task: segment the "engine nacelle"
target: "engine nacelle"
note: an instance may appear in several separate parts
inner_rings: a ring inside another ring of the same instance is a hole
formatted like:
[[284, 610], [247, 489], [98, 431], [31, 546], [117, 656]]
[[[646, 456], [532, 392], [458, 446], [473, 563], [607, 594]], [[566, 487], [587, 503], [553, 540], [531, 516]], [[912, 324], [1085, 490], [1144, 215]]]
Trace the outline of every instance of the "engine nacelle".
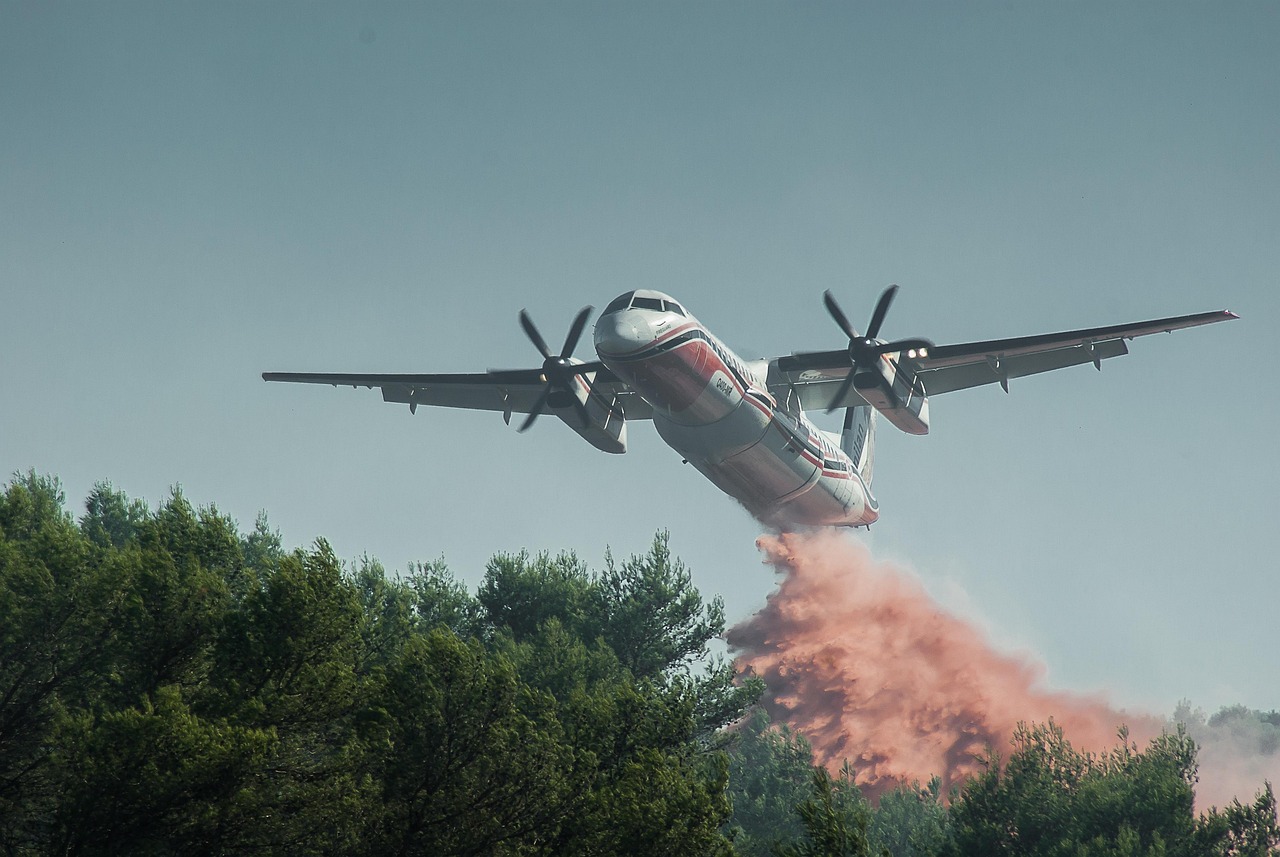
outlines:
[[[611, 391], [598, 388], [594, 386], [594, 373], [579, 376], [583, 384], [574, 384], [572, 390], [561, 389], [552, 391], [547, 399], [547, 411], [553, 414], [595, 447], [608, 453], [621, 454], [626, 452], [627, 447], [625, 414], [617, 396]], [[589, 420], [584, 424], [580, 410], [573, 402], [574, 395], [584, 407]]]
[[885, 392], [880, 375], [873, 371], [863, 371], [854, 377], [854, 386], [859, 394], [893, 425], [904, 432], [915, 435], [926, 435], [929, 430], [928, 400], [922, 381], [911, 372], [902, 370], [895, 360], [879, 360], [878, 367], [895, 392], [896, 401]]

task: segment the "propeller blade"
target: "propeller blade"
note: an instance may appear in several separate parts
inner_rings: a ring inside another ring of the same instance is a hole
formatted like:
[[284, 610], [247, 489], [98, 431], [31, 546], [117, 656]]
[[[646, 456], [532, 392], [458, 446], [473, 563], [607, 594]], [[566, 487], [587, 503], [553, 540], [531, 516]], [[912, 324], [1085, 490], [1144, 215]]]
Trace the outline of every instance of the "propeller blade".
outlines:
[[852, 368], [836, 394], [832, 399], [824, 412], [828, 414], [835, 410], [844, 399], [853, 384], [857, 367]]
[[519, 314], [519, 319], [521, 324], [527, 335], [546, 360], [552, 356], [546, 343], [526, 311], [522, 309]]
[[891, 285], [883, 292], [878, 301], [869, 324], [866, 335], [870, 339], [876, 339], [888, 309], [894, 298], [898, 289], [898, 285]]
[[575, 318], [567, 335], [560, 356], [566, 359], [570, 357], [575, 349], [586, 322], [593, 308], [589, 305], [581, 309]]
[[860, 337], [853, 329], [830, 291], [824, 292], [824, 303], [829, 313], [849, 339], [848, 350], [851, 368], [849, 373], [826, 409], [829, 414], [843, 403], [860, 372], [866, 370], [874, 373], [878, 381], [874, 382], [884, 393], [892, 408], [900, 407], [901, 400], [879, 364], [883, 356], [890, 353], [934, 348], [932, 341], [922, 338], [908, 338], [882, 344], [876, 340], [899, 287], [892, 284], [882, 292], [873, 311], [865, 337]]
[[829, 313], [850, 341], [858, 338], [857, 334], [853, 330], [847, 318], [839, 306], [831, 292], [828, 290], [824, 292], [824, 303]]
[[551, 391], [549, 386], [543, 392], [526, 418], [518, 429], [519, 432], [523, 432], [530, 428], [544, 408]]

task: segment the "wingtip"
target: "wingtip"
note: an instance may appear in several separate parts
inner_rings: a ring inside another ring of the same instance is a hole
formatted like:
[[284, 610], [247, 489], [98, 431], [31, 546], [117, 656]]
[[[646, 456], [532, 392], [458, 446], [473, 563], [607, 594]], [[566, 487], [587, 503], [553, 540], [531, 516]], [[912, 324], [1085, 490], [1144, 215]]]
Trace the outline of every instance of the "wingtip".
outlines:
[[1239, 315], [1229, 310], [1223, 310], [1222, 315], [1228, 320], [1241, 318]]

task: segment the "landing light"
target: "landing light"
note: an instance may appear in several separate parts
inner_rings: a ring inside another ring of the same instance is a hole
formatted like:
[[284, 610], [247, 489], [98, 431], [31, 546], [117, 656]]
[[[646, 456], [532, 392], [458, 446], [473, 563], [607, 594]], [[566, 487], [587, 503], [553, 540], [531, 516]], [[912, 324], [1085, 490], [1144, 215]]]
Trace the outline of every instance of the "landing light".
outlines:
[[919, 349], [910, 349], [908, 352], [908, 357], [912, 359], [918, 358], [925, 358], [928, 356], [928, 352], [926, 348]]

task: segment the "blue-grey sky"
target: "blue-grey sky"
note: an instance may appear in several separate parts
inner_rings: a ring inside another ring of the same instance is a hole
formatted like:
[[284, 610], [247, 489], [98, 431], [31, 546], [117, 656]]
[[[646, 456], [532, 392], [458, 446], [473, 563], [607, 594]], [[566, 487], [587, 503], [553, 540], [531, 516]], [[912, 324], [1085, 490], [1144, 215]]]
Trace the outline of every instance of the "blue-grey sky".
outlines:
[[0, 473], [32, 468], [61, 477], [74, 511], [97, 479], [157, 504], [177, 482], [195, 503], [213, 502], [247, 527], [263, 508], [291, 546], [326, 536], [342, 556], [375, 555], [393, 569], [441, 556], [472, 585], [494, 550], [575, 549], [590, 561], [639, 551], [663, 527], [705, 594], [723, 594], [732, 621], [760, 607], [774, 582], [752, 545], [760, 527], [665, 447], [647, 423], [633, 426], [628, 456], [605, 457], [548, 417], [522, 436], [492, 414], [391, 407], [373, 391], [264, 384], [261, 371], [464, 371], [537, 365], [515, 315], [526, 306], [549, 339], [558, 342], [577, 308], [641, 286], [672, 292], [745, 358], [842, 346], [820, 296], [832, 288], [857, 325], [889, 282], [903, 285], [883, 333], [953, 343], [1231, 308], [1242, 321], [1140, 340], [1099, 375], [1090, 366], [934, 399], [929, 438], [880, 431], [876, 483], [883, 516], [868, 538], [876, 554], [907, 565], [948, 605], [981, 623], [999, 645], [1043, 660], [1050, 684], [1168, 713], [1183, 696], [1202, 706], [1280, 707], [1277, 379], [1270, 367], [1280, 300], [1280, 7], [1273, 3], [394, 3], [2, 3], [0, 25]]

